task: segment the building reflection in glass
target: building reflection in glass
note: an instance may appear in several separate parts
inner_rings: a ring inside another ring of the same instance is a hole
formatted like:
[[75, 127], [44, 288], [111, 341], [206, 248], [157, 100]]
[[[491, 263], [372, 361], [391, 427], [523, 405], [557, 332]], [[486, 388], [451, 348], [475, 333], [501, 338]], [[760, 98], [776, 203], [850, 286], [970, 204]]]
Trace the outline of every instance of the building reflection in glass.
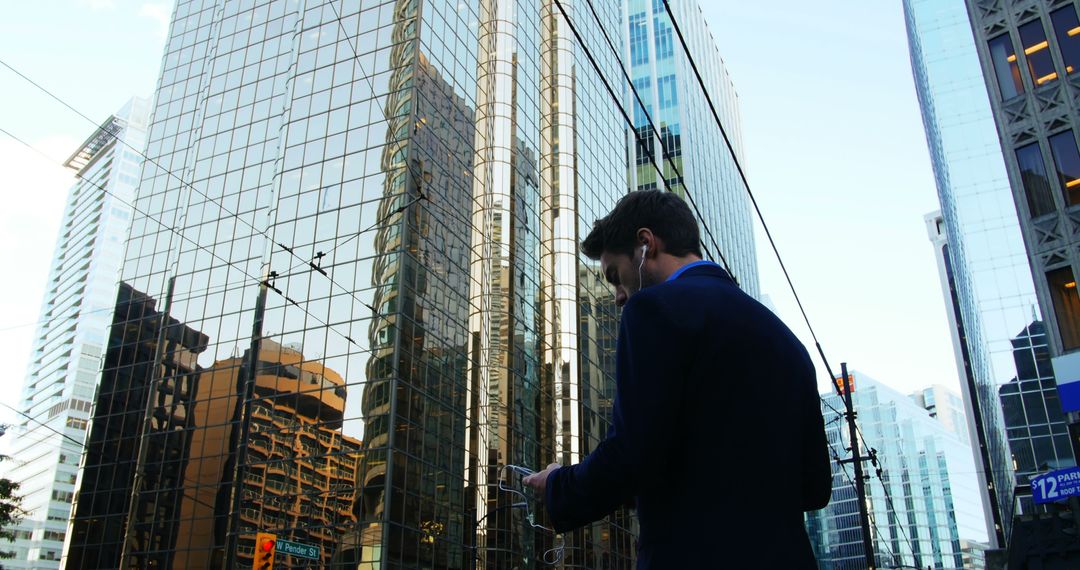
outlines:
[[[282, 539], [319, 547], [323, 561], [329, 561], [337, 547], [339, 532], [356, 524], [352, 509], [357, 468], [361, 455], [361, 441], [341, 434], [346, 392], [341, 375], [316, 361], [306, 360], [298, 347], [284, 347], [271, 340], [262, 338], [254, 381], [254, 394], [247, 411], [250, 419], [241, 488], [240, 533], [237, 564], [251, 565], [255, 532], [268, 532]], [[229, 501], [238, 453], [237, 421], [243, 412], [239, 395], [250, 356], [246, 353], [241, 357], [222, 360], [200, 374], [199, 399], [207, 404], [197, 417], [209, 427], [193, 430], [192, 451], [185, 470], [184, 485], [192, 491], [182, 504], [180, 533], [188, 539], [189, 550], [178, 552], [173, 568], [206, 568], [219, 567], [228, 528]]]
[[1016, 502], [1020, 513], [1030, 513], [1038, 511], [1031, 496], [1030, 479], [1047, 471], [1075, 466], [1075, 461], [1065, 416], [1062, 412], [1052, 368], [1044, 321], [1034, 320], [1012, 339], [1013, 355], [1017, 376], [999, 387], [1004, 423], [1014, 466]]
[[[194, 419], [191, 405], [201, 371], [195, 357], [207, 347], [209, 337], [159, 312], [156, 300], [132, 288], [128, 283], [121, 283], [106, 351], [103, 371], [86, 446], [69, 541], [71, 551], [66, 568], [98, 568], [119, 562], [126, 534], [129, 511], [135, 514], [129, 538], [138, 552], [138, 566], [166, 568], [170, 565], [178, 530], [174, 524], [154, 524], [155, 519], [176, 520], [184, 498], [183, 470], [191, 447]], [[148, 470], [135, 505], [131, 504], [136, 465], [144, 423], [151, 430], [144, 435], [146, 445], [145, 464], [168, 465], [172, 468]], [[144, 412], [150, 383], [160, 375], [162, 379], [151, 404], [154, 412], [147, 424]], [[160, 366], [155, 367], [159, 346], [159, 333], [164, 340], [160, 355]], [[152, 545], [156, 553], [145, 552]]]
[[[497, 489], [502, 464], [534, 466], [581, 460], [605, 435], [611, 408], [616, 311], [596, 265], [576, 252], [580, 235], [626, 191], [625, 130], [618, 109], [577, 50], [564, 20], [547, 0], [396, 1], [337, 5], [340, 20], [325, 3], [273, 0], [257, 5], [219, 1], [177, 4], [162, 73], [138, 199], [144, 213], [135, 218], [123, 268], [125, 282], [159, 300], [171, 298], [172, 330], [192, 330], [164, 355], [186, 363], [157, 377], [162, 396], [182, 402], [184, 422], [167, 455], [149, 453], [139, 462], [136, 441], [126, 454], [91, 444], [67, 554], [68, 568], [243, 568], [250, 565], [255, 531], [319, 548], [319, 561], [288, 557], [289, 566], [345, 568], [531, 568], [556, 539], [531, 528], [511, 495]], [[568, 567], [632, 567], [633, 525], [626, 512], [566, 536]], [[126, 384], [100, 399], [91, 442], [137, 437], [146, 394]], [[139, 346], [143, 368], [150, 368], [159, 327], [124, 317], [113, 328], [119, 344]], [[124, 541], [134, 462], [147, 474], [135, 495], [155, 506], [139, 507]], [[595, 0], [609, 34], [619, 30], [617, 1]], [[595, 54], [610, 78], [620, 74], [613, 54]], [[602, 45], [602, 30], [582, 25], [587, 42]], [[130, 365], [107, 363], [102, 389], [119, 370]]]
[[[222, 360], [207, 369], [194, 364], [194, 356], [207, 347], [208, 337], [172, 319], [167, 320], [160, 380], [152, 375], [156, 344], [144, 341], [157, 335], [163, 318], [154, 301], [123, 284], [121, 288], [102, 386], [94, 417], [74, 526], [69, 568], [99, 567], [103, 560], [119, 560], [125, 539], [129, 541], [124, 568], [223, 568], [225, 538], [230, 522], [230, 493], [237, 487], [243, 495], [237, 564], [250, 566], [255, 529], [289, 540], [319, 547], [325, 562], [334, 555], [340, 531], [355, 526], [354, 495], [362, 442], [340, 433], [346, 393], [341, 375], [316, 361], [306, 360], [297, 347], [283, 347], [269, 339], [261, 339], [253, 396], [249, 403], [250, 424], [242, 486], [232, 485], [238, 453], [238, 418], [243, 411], [241, 394], [250, 354]], [[133, 429], [146, 418], [144, 403], [129, 386], [146, 384], [157, 382], [156, 396], [149, 411], [148, 453], [137, 462], [138, 432]], [[130, 535], [124, 522], [131, 507], [133, 468], [143, 473]], [[120, 455], [129, 458], [126, 472], [117, 472]]]

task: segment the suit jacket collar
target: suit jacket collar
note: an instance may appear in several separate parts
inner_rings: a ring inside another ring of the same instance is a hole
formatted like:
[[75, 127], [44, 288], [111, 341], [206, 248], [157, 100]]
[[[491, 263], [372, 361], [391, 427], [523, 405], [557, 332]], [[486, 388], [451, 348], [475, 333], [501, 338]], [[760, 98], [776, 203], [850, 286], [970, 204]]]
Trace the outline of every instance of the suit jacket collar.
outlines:
[[688, 269], [676, 278], [676, 281], [683, 278], [691, 276], [707, 276], [716, 277], [734, 282], [728, 272], [718, 265], [714, 264], [702, 264]]

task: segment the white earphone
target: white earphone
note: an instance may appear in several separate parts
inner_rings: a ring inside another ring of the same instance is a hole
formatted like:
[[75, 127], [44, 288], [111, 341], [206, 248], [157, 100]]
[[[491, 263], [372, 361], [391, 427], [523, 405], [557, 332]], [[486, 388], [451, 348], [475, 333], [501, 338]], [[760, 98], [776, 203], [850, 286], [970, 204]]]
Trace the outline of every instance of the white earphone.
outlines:
[[642, 283], [643, 279], [642, 270], [648, 248], [648, 244], [644, 244], [641, 249], [642, 253], [641, 258], [638, 269], [639, 277], [638, 290], [642, 289]]

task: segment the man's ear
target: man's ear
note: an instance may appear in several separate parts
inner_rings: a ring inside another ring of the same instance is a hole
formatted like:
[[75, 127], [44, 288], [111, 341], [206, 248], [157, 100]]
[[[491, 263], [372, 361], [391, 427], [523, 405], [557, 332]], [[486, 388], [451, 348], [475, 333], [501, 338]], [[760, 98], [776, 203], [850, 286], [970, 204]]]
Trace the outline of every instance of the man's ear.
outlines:
[[648, 228], [640, 228], [637, 232], [637, 239], [639, 244], [638, 249], [641, 250], [644, 246], [643, 256], [650, 256], [655, 257], [659, 252], [659, 246], [658, 241], [654, 233]]

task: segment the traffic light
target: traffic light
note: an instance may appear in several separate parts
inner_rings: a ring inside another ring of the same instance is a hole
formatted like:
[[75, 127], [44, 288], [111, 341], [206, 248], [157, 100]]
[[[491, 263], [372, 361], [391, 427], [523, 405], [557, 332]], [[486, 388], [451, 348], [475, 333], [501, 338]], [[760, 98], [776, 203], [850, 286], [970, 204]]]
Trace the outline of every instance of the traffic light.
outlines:
[[276, 535], [265, 533], [257, 533], [255, 544], [254, 560], [253, 565], [254, 570], [272, 570], [274, 562], [274, 556], [276, 548]]

